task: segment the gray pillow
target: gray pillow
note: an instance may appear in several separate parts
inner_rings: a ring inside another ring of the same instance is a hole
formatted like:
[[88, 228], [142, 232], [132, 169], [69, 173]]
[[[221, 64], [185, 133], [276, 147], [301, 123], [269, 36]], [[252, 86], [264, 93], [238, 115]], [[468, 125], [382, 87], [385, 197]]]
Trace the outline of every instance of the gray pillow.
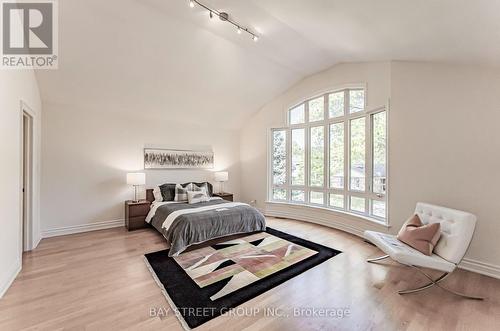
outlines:
[[163, 201], [173, 201], [175, 196], [175, 188], [176, 184], [168, 183], [167, 183], [160, 186], [159, 187], [161, 192], [162, 198], [163, 196]]
[[[175, 195], [175, 188], [176, 184], [174, 183], [167, 183], [159, 186], [163, 200], [164, 201], [174, 201]], [[211, 183], [207, 182], [188, 182], [190, 183], [186, 183], [182, 184], [182, 187], [185, 187], [192, 183], [200, 187], [206, 184], [208, 192], [209, 197], [213, 196], [213, 187]]]

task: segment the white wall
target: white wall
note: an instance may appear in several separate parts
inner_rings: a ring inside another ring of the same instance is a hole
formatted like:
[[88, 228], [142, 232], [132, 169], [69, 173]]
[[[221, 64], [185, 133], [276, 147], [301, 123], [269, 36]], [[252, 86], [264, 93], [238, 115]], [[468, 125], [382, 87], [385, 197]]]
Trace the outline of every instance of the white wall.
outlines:
[[[17, 274], [21, 267], [22, 243], [21, 235], [22, 231], [21, 196], [21, 136], [22, 132], [21, 127], [22, 116], [21, 107], [21, 99], [35, 112], [34, 132], [35, 143], [40, 144], [40, 131], [41, 103], [37, 83], [33, 72], [26, 70], [0, 70], [0, 200], [1, 222], [0, 241], [0, 298], [4, 293], [11, 282]], [[35, 230], [33, 234], [35, 240], [39, 240], [39, 202], [37, 198], [39, 189], [39, 183], [34, 181], [33, 222]], [[39, 160], [39, 145], [35, 145], [34, 166], [35, 178], [39, 178], [40, 167]]]
[[298, 99], [314, 95], [316, 91], [346, 83], [367, 82], [368, 109], [383, 105], [390, 97], [389, 134], [389, 220], [391, 228], [387, 230], [395, 234], [413, 211], [418, 200], [470, 211], [478, 216], [478, 226], [464, 266], [488, 274], [500, 276], [500, 246], [495, 239], [500, 237], [500, 224], [497, 205], [499, 178], [497, 171], [500, 167], [500, 140], [498, 133], [500, 118], [500, 71], [486, 68], [420, 63], [392, 62], [394, 63], [379, 63], [343, 64], [305, 79], [259, 111], [241, 131], [242, 195], [244, 201], [257, 200], [259, 207], [276, 213], [280, 212], [289, 217], [306, 218], [307, 214], [312, 215], [322, 224], [327, 224], [330, 217], [332, 226], [343, 223], [342, 229], [359, 234], [365, 229], [374, 228], [366, 222], [355, 221], [350, 217], [320, 215], [315, 212], [304, 212], [265, 204], [266, 194], [266, 138], [268, 129], [285, 125], [285, 110]]
[[266, 190], [267, 135], [269, 128], [282, 126], [286, 125], [286, 109], [304, 99], [326, 90], [340, 88], [348, 84], [367, 84], [367, 106], [369, 110], [386, 104], [390, 95], [390, 63], [380, 63], [344, 64], [335, 66], [327, 70], [311, 76], [301, 81], [261, 109], [243, 128], [241, 132], [241, 143], [242, 197], [244, 201], [257, 200], [258, 208], [265, 208]]
[[[205, 126], [178, 122], [168, 114], [168, 108], [166, 104], [163, 119], [151, 118], [145, 109], [108, 109], [44, 104], [43, 130], [42, 230], [44, 236], [68, 233], [66, 228], [79, 229], [88, 229], [87, 225], [94, 225], [109, 221], [118, 226], [124, 217], [124, 201], [133, 198], [133, 188], [125, 184], [126, 173], [132, 171], [143, 171], [143, 147], [192, 148], [212, 146], [215, 158], [215, 170], [229, 170], [229, 181], [225, 185], [225, 191], [233, 192], [238, 200], [240, 179], [239, 158], [239, 135], [238, 131], [222, 130]], [[146, 174], [148, 187], [167, 182], [208, 181], [213, 182], [213, 172], [208, 170], [148, 170]], [[218, 190], [218, 184], [214, 183], [214, 189]]]
[[477, 215], [478, 221], [474, 238], [467, 256], [471, 263], [481, 261], [485, 270], [490, 267], [500, 271], [500, 217], [498, 205], [498, 188], [500, 184], [500, 138], [499, 134], [500, 112], [500, 73], [499, 69], [449, 65], [396, 62], [392, 65], [392, 89], [390, 123], [390, 219], [395, 233], [411, 211], [417, 201], [425, 201], [468, 211]]

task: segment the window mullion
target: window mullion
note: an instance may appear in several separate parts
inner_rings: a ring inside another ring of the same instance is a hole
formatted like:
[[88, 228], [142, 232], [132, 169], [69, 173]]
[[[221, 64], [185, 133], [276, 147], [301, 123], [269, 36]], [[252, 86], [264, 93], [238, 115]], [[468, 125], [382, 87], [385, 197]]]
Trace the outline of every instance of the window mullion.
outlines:
[[268, 131], [267, 140], [267, 148], [268, 154], [266, 160], [267, 158], [267, 200], [272, 200], [273, 180], [273, 157], [274, 159], [273, 149], [274, 145], [273, 136], [274, 129], [272, 129]]
[[324, 106], [324, 119], [326, 122], [329, 118], [329, 108], [328, 110], [329, 95], [327, 92], [324, 96], [323, 94]]
[[324, 165], [323, 174], [323, 194], [324, 202], [325, 206], [327, 203], [327, 190], [329, 186], [329, 136], [328, 123], [324, 122], [326, 123], [323, 126], [324, 147], [323, 156]]
[[[310, 182], [310, 131], [310, 127], [308, 124], [305, 128], [305, 173], [304, 184], [305, 188], [304, 192], [305, 196], [304, 202], [307, 203], [309, 202]], [[308, 114], [308, 107], [306, 104], [306, 114]]]
[[344, 183], [344, 189], [345, 209], [350, 210], [349, 202], [350, 200], [349, 196], [350, 178], [350, 146], [351, 142], [350, 135], [350, 120], [348, 115], [349, 113], [349, 105], [348, 90], [344, 90], [344, 112], [345, 116], [344, 127]]
[[[368, 196], [372, 196], [372, 139], [372, 117], [369, 113], [365, 117], [365, 182], [365, 189]], [[371, 203], [369, 198], [365, 200], [365, 209], [370, 215], [371, 211]]]
[[330, 133], [328, 120], [329, 118], [329, 111], [328, 107], [329, 101], [329, 95], [327, 92], [324, 96], [324, 116], [325, 120], [324, 125], [324, 180], [323, 182], [324, 186], [323, 191], [324, 205], [328, 207], [328, 190], [330, 186], [330, 152], [329, 154], [330, 146]]
[[291, 147], [292, 149], [291, 138], [291, 129], [287, 129], [286, 132], [286, 165], [287, 163], [286, 170], [286, 183], [287, 201], [291, 201], [291, 192], [290, 187], [292, 183], [291, 182], [291, 171], [292, 165], [291, 167], [292, 158]]

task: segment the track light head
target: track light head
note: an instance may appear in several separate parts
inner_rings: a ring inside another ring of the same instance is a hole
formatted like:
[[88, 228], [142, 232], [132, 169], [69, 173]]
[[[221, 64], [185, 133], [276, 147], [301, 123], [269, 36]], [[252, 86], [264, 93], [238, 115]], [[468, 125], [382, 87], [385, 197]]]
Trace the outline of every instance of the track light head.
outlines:
[[251, 36], [252, 40], [255, 42], [257, 42], [259, 38], [256, 34], [236, 21], [226, 12], [222, 12], [215, 9], [203, 3], [202, 0], [189, 0], [189, 7], [192, 8], [198, 6], [208, 11], [210, 19], [213, 19], [215, 14], [221, 21], [231, 24], [238, 29], [236, 30], [237, 34], [242, 34], [244, 32]]

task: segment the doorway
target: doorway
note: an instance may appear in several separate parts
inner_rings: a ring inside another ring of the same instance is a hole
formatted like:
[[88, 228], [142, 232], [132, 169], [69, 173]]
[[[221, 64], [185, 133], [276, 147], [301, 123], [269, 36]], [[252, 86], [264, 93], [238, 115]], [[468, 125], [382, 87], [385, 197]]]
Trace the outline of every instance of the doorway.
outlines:
[[22, 252], [30, 250], [32, 245], [33, 211], [33, 116], [31, 115], [31, 111], [26, 105], [22, 104], [22, 145], [21, 157], [22, 161], [21, 186], [22, 215], [21, 234], [21, 250]]

